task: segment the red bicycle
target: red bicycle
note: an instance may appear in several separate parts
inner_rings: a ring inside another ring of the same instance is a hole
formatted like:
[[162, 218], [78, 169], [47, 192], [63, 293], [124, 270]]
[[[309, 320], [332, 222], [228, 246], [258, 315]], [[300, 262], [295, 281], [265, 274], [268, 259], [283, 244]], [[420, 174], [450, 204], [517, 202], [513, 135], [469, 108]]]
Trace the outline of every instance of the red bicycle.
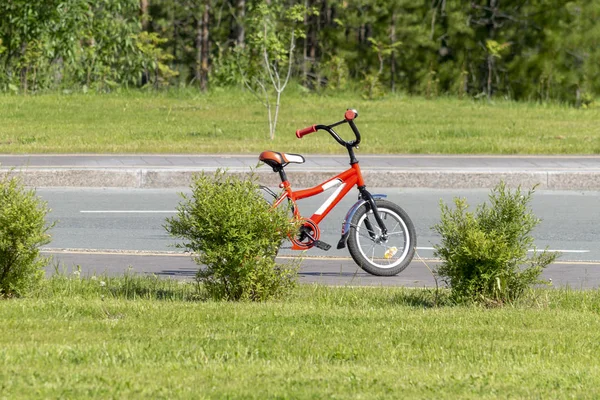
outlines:
[[[295, 131], [298, 138], [322, 130], [327, 131], [338, 143], [347, 149], [350, 159], [350, 168], [315, 187], [293, 191], [284, 169], [290, 163], [300, 164], [305, 162], [304, 157], [298, 154], [291, 154], [272, 151], [263, 151], [258, 158], [279, 173], [282, 182], [280, 186], [284, 191], [279, 195], [267, 188], [263, 187], [274, 199], [272, 206], [276, 207], [286, 200], [291, 203], [293, 218], [302, 222], [298, 234], [291, 241], [293, 250], [305, 250], [315, 247], [327, 251], [332, 246], [320, 240], [319, 224], [352, 188], [356, 186], [359, 192], [358, 200], [349, 210], [342, 225], [341, 237], [337, 245], [338, 250], [348, 246], [349, 252], [353, 259], [363, 270], [374, 275], [385, 276], [396, 275], [407, 267], [413, 258], [416, 246], [416, 234], [414, 226], [408, 215], [399, 205], [383, 199], [388, 196], [380, 194], [371, 194], [366, 188], [358, 161], [353, 151], [360, 143], [361, 137], [354, 121], [358, 116], [357, 111], [351, 109], [346, 112], [343, 120], [331, 125], [315, 125]], [[303, 218], [295, 201], [320, 194], [334, 187], [338, 187], [310, 218]], [[332, 128], [348, 123], [356, 138], [352, 141], [344, 141]]]

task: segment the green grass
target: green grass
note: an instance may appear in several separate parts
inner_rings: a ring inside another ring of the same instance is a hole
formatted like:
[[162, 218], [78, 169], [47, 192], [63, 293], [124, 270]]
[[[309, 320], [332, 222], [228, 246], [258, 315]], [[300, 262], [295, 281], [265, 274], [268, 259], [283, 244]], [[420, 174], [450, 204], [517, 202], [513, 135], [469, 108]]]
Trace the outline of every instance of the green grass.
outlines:
[[300, 287], [290, 301], [259, 303], [226, 303], [197, 301], [195, 285], [150, 278], [102, 278], [81, 280], [62, 277], [48, 280], [42, 290], [30, 298], [0, 301], [0, 398], [21, 399], [42, 398], [295, 398], [361, 398], [365, 399], [390, 398], [598, 398], [600, 394], [600, 317], [600, 291], [538, 290], [518, 306], [490, 309], [472, 306], [432, 306], [432, 289]]
[[[305, 153], [344, 153], [343, 149], [323, 132], [299, 140], [295, 139], [294, 130], [313, 124], [328, 124], [341, 120], [347, 107], [357, 108], [360, 114], [357, 123], [364, 137], [360, 153], [485, 154], [600, 154], [600, 108], [582, 110], [560, 105], [544, 105], [499, 101], [493, 102], [442, 98], [431, 100], [421, 98], [389, 95], [386, 99], [371, 101], [363, 100], [359, 94], [338, 94], [334, 96], [289, 92], [284, 95], [275, 141], [269, 141], [266, 110], [250, 93], [237, 90], [219, 90], [205, 95], [189, 90], [180, 92], [160, 93], [128, 92], [109, 94], [47, 94], [35, 96], [0, 95], [0, 153], [257, 153], [266, 149]], [[340, 133], [349, 138], [353, 136], [346, 127]]]

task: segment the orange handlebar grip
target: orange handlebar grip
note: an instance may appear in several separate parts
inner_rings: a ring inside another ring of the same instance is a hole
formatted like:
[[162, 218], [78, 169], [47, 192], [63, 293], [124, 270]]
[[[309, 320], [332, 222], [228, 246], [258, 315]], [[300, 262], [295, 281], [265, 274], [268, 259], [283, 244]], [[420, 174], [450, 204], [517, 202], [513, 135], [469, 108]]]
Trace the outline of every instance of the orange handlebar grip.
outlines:
[[312, 125], [312, 126], [302, 129], [297, 130], [296, 133], [297, 138], [301, 138], [304, 136], [317, 131], [316, 126], [317, 125]]
[[345, 120], [350, 121], [355, 119], [358, 115], [357, 111], [353, 109], [348, 109], [345, 114]]

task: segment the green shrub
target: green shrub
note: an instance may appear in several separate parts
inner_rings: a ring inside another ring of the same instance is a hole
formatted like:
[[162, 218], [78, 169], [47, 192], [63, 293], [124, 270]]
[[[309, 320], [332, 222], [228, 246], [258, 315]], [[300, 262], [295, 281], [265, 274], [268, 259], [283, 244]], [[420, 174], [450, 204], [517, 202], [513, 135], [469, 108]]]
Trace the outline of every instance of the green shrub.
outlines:
[[168, 219], [165, 227], [172, 236], [184, 239], [184, 243], [176, 246], [191, 251], [197, 264], [207, 266], [198, 270], [197, 279], [202, 282], [209, 296], [214, 299], [225, 300], [244, 300], [261, 301], [276, 297], [283, 297], [295, 287], [297, 279], [297, 268], [291, 265], [276, 265], [275, 257], [281, 244], [295, 228], [289, 221], [286, 209], [272, 209], [261, 195], [254, 173], [244, 180], [226, 174], [222, 171], [218, 171], [212, 176], [208, 176], [203, 173], [195, 175], [191, 187], [191, 196], [182, 195], [183, 201], [179, 204], [177, 215]]
[[519, 187], [512, 193], [502, 181], [492, 191], [489, 197], [490, 205], [484, 204], [478, 206], [475, 213], [467, 212], [468, 204], [465, 198], [455, 198], [455, 209], [441, 202], [441, 222], [432, 228], [441, 235], [441, 244], [435, 246], [435, 255], [441, 258], [442, 264], [436, 273], [450, 286], [453, 298], [458, 301], [480, 301], [500, 304], [516, 300], [532, 284], [543, 283], [539, 277], [543, 269], [557, 258], [557, 254], [546, 251], [540, 252], [534, 251], [530, 258], [527, 254], [534, 241], [530, 231], [541, 221], [534, 216], [529, 206], [535, 187], [523, 195]]
[[48, 212], [47, 204], [37, 197], [34, 190], [26, 189], [18, 179], [5, 174], [0, 180], [0, 297], [6, 297], [23, 296], [36, 287], [44, 275], [44, 268], [48, 260], [40, 256], [39, 247], [50, 242], [50, 236], [48, 232], [52, 225], [47, 225], [45, 219]]

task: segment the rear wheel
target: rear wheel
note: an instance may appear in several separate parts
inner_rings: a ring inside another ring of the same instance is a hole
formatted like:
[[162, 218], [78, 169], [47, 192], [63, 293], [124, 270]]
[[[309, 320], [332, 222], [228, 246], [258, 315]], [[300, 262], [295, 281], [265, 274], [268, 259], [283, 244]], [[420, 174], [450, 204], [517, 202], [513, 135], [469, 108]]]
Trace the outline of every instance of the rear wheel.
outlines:
[[408, 266], [413, 258], [417, 242], [416, 233], [413, 223], [403, 209], [397, 205], [386, 200], [377, 199], [376, 203], [379, 215], [387, 230], [387, 234], [383, 235], [369, 204], [367, 203], [360, 207], [351, 220], [350, 234], [348, 240], [348, 249], [353, 259], [362, 269], [371, 274], [381, 276], [390, 276], [398, 274]]

